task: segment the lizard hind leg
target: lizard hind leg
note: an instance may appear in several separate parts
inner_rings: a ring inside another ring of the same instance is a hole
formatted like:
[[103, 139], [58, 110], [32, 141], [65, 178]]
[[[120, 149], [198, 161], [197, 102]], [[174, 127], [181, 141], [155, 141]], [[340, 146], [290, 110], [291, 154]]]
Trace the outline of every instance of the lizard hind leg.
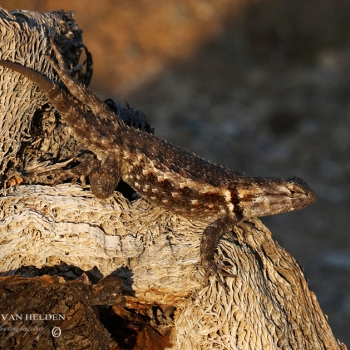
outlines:
[[[58, 63], [58, 67], [54, 64], [54, 68], [57, 69], [57, 68], [62, 71], [68, 73], [69, 70], [67, 65], [62, 54], [59, 49], [57, 45], [54, 41], [50, 35], [49, 34], [50, 47], [54, 52], [55, 57]], [[51, 57], [47, 57], [50, 58], [51, 60]]]
[[204, 270], [205, 274], [204, 280], [207, 281], [210, 274], [213, 274], [222, 287], [228, 292], [229, 291], [228, 287], [225, 282], [223, 282], [221, 278], [222, 276], [231, 277], [237, 277], [234, 275], [229, 273], [217, 265], [214, 259], [214, 255], [217, 241], [222, 234], [222, 233], [231, 228], [238, 222], [232, 215], [227, 215], [216, 220], [207, 226], [203, 233], [200, 246], [200, 254], [201, 264]]
[[103, 102], [95, 93], [79, 82], [73, 79], [69, 73], [69, 71], [63, 56], [58, 47], [50, 36], [50, 46], [58, 63], [58, 66], [50, 56], [45, 56], [57, 73], [60, 79], [64, 84], [67, 88], [72, 96], [73, 96], [81, 103], [88, 106], [95, 115], [113, 121], [118, 121], [118, 119], [108, 108]]
[[[108, 198], [114, 191], [118, 184], [120, 179], [120, 171], [117, 162], [112, 158], [108, 158], [102, 162], [100, 160], [93, 158], [85, 158], [75, 157], [70, 160], [50, 167], [51, 169], [46, 171], [29, 173], [25, 178], [27, 182], [31, 180], [31, 178], [37, 179], [37, 176], [41, 178], [51, 176], [51, 180], [47, 179], [43, 183], [49, 183], [52, 185], [56, 185], [70, 179], [72, 184], [75, 184], [78, 179], [80, 179], [82, 187], [86, 187], [86, 183], [85, 179], [88, 177], [89, 179], [91, 190], [95, 197], [102, 199]], [[69, 169], [61, 169], [64, 167], [71, 161], [78, 161], [81, 163]]]

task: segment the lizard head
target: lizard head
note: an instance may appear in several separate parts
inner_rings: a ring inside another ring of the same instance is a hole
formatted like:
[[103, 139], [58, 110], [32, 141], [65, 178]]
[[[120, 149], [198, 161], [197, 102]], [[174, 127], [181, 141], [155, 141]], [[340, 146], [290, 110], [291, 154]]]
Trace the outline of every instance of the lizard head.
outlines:
[[242, 213], [243, 217], [260, 217], [278, 214], [304, 208], [316, 201], [316, 195], [309, 187], [304, 180], [296, 177], [291, 178], [251, 178], [242, 185], [235, 188], [233, 192], [236, 198], [238, 210]]

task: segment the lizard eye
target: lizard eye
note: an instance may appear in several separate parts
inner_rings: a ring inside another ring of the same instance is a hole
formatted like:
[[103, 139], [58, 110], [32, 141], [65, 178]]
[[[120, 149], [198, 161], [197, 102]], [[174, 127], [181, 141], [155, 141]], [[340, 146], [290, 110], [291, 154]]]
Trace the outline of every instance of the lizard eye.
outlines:
[[294, 198], [299, 196], [303, 193], [302, 192], [299, 188], [292, 184], [290, 184], [287, 188], [289, 192], [290, 197]]

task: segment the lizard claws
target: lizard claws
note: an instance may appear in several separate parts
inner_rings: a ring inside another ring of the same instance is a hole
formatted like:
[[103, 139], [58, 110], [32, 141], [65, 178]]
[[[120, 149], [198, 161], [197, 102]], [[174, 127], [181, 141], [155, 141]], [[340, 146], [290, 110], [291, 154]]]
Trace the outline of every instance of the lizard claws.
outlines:
[[217, 281], [223, 288], [228, 294], [230, 291], [230, 289], [227, 284], [224, 277], [227, 277], [234, 278], [238, 276], [228, 272], [224, 269], [220, 267], [213, 261], [208, 261], [202, 265], [205, 271], [204, 282], [208, 281], [210, 275], [214, 275]]

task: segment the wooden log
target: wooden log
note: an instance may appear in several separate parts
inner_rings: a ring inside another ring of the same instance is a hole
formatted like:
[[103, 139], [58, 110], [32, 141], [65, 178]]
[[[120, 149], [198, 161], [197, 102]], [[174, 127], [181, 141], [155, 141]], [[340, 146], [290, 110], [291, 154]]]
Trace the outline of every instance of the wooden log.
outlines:
[[[104, 276], [118, 276], [122, 278], [122, 285], [112, 283], [106, 288], [102, 298], [92, 297], [93, 289], [86, 280], [66, 283], [54, 277], [29, 278], [5, 277], [0, 280], [1, 315], [26, 314], [55, 314], [61, 302], [67, 306], [66, 293], [74, 295], [72, 304], [64, 311], [75, 319], [72, 328], [84, 325], [86, 331], [78, 333], [62, 326], [62, 337], [49, 345], [53, 348], [63, 348], [66, 341], [77, 349], [102, 347], [126, 346], [127, 332], [118, 332], [118, 326], [103, 321], [101, 317], [123, 319], [132, 335], [134, 349], [140, 348], [159, 349], [171, 346], [176, 349], [346, 349], [345, 345], [335, 339], [315, 296], [309, 289], [301, 268], [295, 260], [273, 240], [270, 231], [257, 219], [241, 223], [219, 240], [216, 257], [235, 277], [226, 279], [229, 291], [225, 291], [212, 275], [208, 284], [203, 285], [201, 269], [199, 265], [199, 243], [205, 225], [195, 221], [190, 221], [155, 207], [141, 199], [130, 201], [117, 191], [108, 200], [97, 200], [88, 189], [77, 185], [64, 184], [51, 187], [41, 183], [22, 185], [23, 171], [30, 172], [47, 169], [49, 162], [62, 162], [80, 151], [81, 147], [67, 125], [62, 124], [57, 114], [47, 105], [44, 97], [32, 83], [11, 71], [0, 68], [1, 107], [0, 154], [1, 190], [3, 195], [0, 199], [0, 271], [3, 276], [18, 274], [27, 266], [43, 269], [51, 267], [57, 270], [68, 265], [86, 271], [93, 283], [94, 271]], [[34, 68], [53, 79], [55, 75], [44, 56], [49, 50], [48, 31], [61, 48], [66, 59], [74, 67], [77, 63], [83, 46], [80, 32], [71, 13], [57, 12], [46, 14], [18, 11], [10, 14], [0, 9], [0, 51], [2, 59], [9, 59]], [[18, 340], [24, 333], [9, 334], [0, 330], [0, 344], [10, 344], [14, 350], [24, 345], [29, 347], [36, 335]], [[110, 305], [98, 310], [100, 317], [93, 318], [91, 310], [97, 305]], [[55, 296], [56, 303], [51, 303], [54, 287], [66, 289]], [[47, 336], [35, 340], [38, 347], [45, 348]], [[100, 345], [92, 339], [101, 336], [105, 339]], [[37, 311], [36, 300], [47, 306]], [[122, 290], [125, 299], [114, 298]], [[83, 81], [91, 72], [79, 74]], [[14, 298], [9, 298], [8, 290], [13, 291]], [[37, 290], [40, 298], [30, 291]], [[88, 317], [94, 321], [88, 326]], [[73, 309], [80, 313], [72, 316]], [[31, 286], [28, 291], [23, 285]], [[105, 327], [113, 337], [109, 337]]]

